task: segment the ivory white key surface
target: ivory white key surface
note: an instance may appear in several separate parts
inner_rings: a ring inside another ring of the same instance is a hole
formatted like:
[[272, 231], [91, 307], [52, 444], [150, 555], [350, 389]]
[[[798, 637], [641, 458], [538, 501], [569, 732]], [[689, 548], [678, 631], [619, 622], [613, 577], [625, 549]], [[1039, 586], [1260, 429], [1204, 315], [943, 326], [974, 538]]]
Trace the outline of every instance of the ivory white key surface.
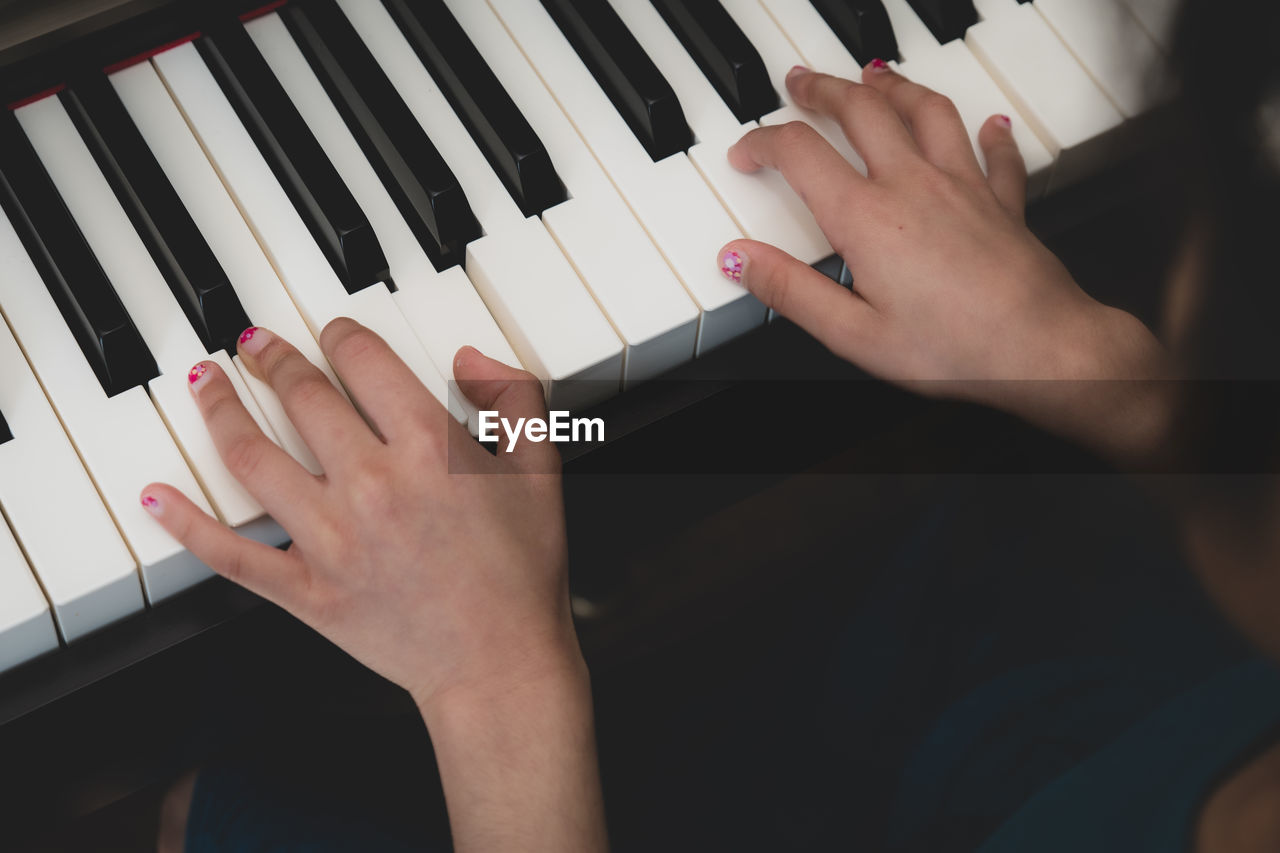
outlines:
[[1098, 150], [1097, 142], [1123, 123], [1123, 117], [1032, 5], [1009, 0], [1005, 3], [983, 4], [984, 19], [968, 29], [965, 41], [971, 51], [1058, 160], [1052, 183], [1064, 183], [1089, 164], [1092, 154]]
[[1123, 0], [1124, 4], [1132, 11], [1147, 32], [1166, 54], [1171, 52], [1173, 46], [1174, 32], [1181, 0]]
[[[238, 208], [151, 63], [143, 62], [111, 75], [111, 82], [146, 142], [222, 266], [251, 321], [287, 338], [300, 352], [338, 384], [330, 366]], [[238, 357], [233, 360], [283, 448], [312, 473], [321, 473], [320, 466], [290, 421], [274, 391], [251, 375]]]
[[760, 125], [777, 125], [798, 120], [804, 121], [812, 126], [861, 173], [866, 174], [866, 166], [835, 120], [795, 105], [786, 87], [786, 75], [795, 65], [808, 65], [806, 58], [799, 53], [759, 0], [722, 0], [722, 4], [758, 51], [766, 65], [772, 81], [784, 104], [784, 108], [761, 118]]
[[1126, 118], [1132, 118], [1151, 110], [1157, 99], [1151, 85], [1164, 60], [1156, 44], [1121, 0], [1035, 0], [1034, 6]]
[[158, 602], [210, 576], [209, 570], [158, 525], [140, 504], [140, 497], [145, 486], [157, 481], [174, 485], [208, 513], [211, 507], [144, 389], [137, 387], [108, 399], [8, 220], [4, 219], [0, 235], [0, 304], [47, 395], [68, 432], [139, 565], [147, 599]]
[[[467, 272], [473, 280], [483, 278], [487, 285], [479, 291], [523, 362], [553, 391], [566, 388], [572, 380], [589, 376], [599, 381], [598, 390], [608, 389], [607, 370], [616, 368], [613, 386], [619, 388], [624, 377], [623, 344], [605, 312], [620, 313], [628, 303], [616, 298], [618, 286], [613, 277], [596, 276], [584, 283], [582, 266], [528, 264], [523, 271], [476, 270], [472, 265], [483, 262], [486, 252], [469, 254]], [[527, 228], [523, 214], [382, 4], [339, 2], [341, 8], [457, 176], [485, 232], [488, 244], [516, 252], [524, 239], [546, 244], [535, 249], [535, 256], [552, 256], [559, 251], [544, 227]], [[628, 340], [630, 347], [648, 342]]]
[[159, 54], [152, 60], [244, 215], [315, 338], [332, 319], [349, 316], [381, 335], [439, 402], [460, 419], [465, 419], [466, 408], [454, 398], [451, 388], [395, 305], [385, 284], [368, 288], [353, 296], [347, 292], [286, 193], [193, 44], [187, 44]]
[[[0, 503], [48, 598], [62, 636], [68, 643], [145, 608], [136, 564], [6, 323], [0, 320], [0, 406], [14, 438], [0, 446]], [[14, 250], [13, 235], [7, 220], [0, 219], [0, 245], [6, 253]], [[21, 275], [23, 265], [15, 255], [7, 274]], [[41, 284], [27, 277], [27, 285]]]
[[278, 15], [271, 14], [250, 22], [245, 27], [371, 223], [387, 257], [397, 290], [394, 298], [438, 367], [448, 365], [451, 377], [454, 354], [464, 345], [471, 345], [487, 355], [519, 369], [522, 365], [463, 271], [456, 267], [437, 272], [339, 114]]
[[[287, 338], [337, 385], [337, 379], [248, 226], [151, 63], [142, 63], [112, 75], [112, 83], [166, 174], [193, 217], [229, 277], [240, 300], [255, 323], [265, 326]], [[233, 361], [284, 448], [311, 472], [320, 474], [320, 466], [294, 428], [277, 396], [269, 387], [254, 377], [237, 356]]]
[[187, 372], [199, 361], [216, 361], [233, 381], [244, 405], [267, 435], [275, 437], [252, 396], [224, 351], [209, 356], [167, 284], [58, 98], [50, 97], [19, 109], [16, 114], [59, 192], [152, 353], [163, 375], [148, 385], [151, 396], [223, 521], [236, 528], [265, 514], [261, 506], [227, 470], [221, 460], [188, 387]]
[[708, 278], [705, 258], [693, 259], [664, 253], [620, 195], [599, 162], [513, 41], [492, 9], [485, 2], [457, 2], [450, 9], [549, 152], [571, 200], [544, 213], [543, 222], [590, 286], [597, 280], [613, 281], [608, 302], [600, 301], [620, 337], [627, 345], [626, 384], [641, 381], [695, 355], [701, 312], [689, 293]]
[[725, 153], [730, 146], [757, 125], [753, 121], [741, 126], [735, 116], [652, 4], [610, 0], [616, 11], [675, 91], [698, 142], [687, 154], [747, 237], [775, 245], [806, 263], [813, 264], [833, 254], [833, 249], [806, 206], [776, 170], [764, 170], [748, 176], [730, 166]]
[[48, 604], [9, 528], [0, 521], [0, 673], [58, 648], [58, 638]]
[[786, 35], [804, 59], [806, 66], [818, 71], [856, 81], [861, 81], [862, 67], [827, 24], [810, 0], [759, 0], [779, 27]]
[[1040, 196], [1046, 188], [1055, 157], [1036, 134], [1030, 124], [977, 60], [962, 39], [940, 45], [906, 0], [883, 0], [898, 38], [902, 62], [899, 70], [909, 78], [950, 97], [955, 104], [970, 133], [975, 149], [985, 170], [986, 162], [977, 139], [986, 121], [993, 115], [1009, 115], [1013, 122], [1012, 132], [1026, 164], [1029, 176], [1028, 195], [1033, 198]]
[[[489, 4], [501, 20], [481, 23], [480, 29], [504, 25], [612, 180], [678, 276], [702, 314], [696, 352], [701, 353], [764, 322], [767, 313], [762, 304], [718, 273], [717, 252], [723, 244], [744, 236], [683, 152], [654, 163], [538, 0], [494, 0]], [[459, 20], [468, 0], [448, 0]], [[495, 65], [490, 48], [480, 47], [488, 63]], [[554, 228], [554, 217], [547, 214], [548, 227]]]

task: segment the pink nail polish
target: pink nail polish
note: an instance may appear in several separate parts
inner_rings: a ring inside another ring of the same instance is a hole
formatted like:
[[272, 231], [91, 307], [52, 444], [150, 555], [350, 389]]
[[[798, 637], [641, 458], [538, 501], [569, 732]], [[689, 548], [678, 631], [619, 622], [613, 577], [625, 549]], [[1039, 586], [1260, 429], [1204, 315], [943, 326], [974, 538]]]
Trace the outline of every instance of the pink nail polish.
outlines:
[[150, 495], [144, 495], [141, 499], [142, 506], [148, 511], [157, 515], [160, 507], [159, 501], [154, 497]]
[[194, 385], [200, 381], [208, 372], [208, 364], [202, 363], [196, 365], [190, 370], [188, 378], [190, 384]]
[[238, 343], [243, 352], [250, 355], [257, 355], [265, 348], [271, 339], [271, 334], [265, 329], [255, 326], [245, 330], [240, 337]]
[[744, 259], [738, 252], [730, 250], [723, 255], [721, 262], [721, 270], [725, 277], [736, 283], [742, 283], [745, 266]]
[[889, 69], [889, 65], [883, 59], [875, 58], [870, 64], [870, 68], [875, 71], [884, 71]]
[[1007, 115], [998, 115], [997, 119], [1001, 125], [1003, 125], [1006, 129], [1010, 129], [1012, 126], [1012, 119]]

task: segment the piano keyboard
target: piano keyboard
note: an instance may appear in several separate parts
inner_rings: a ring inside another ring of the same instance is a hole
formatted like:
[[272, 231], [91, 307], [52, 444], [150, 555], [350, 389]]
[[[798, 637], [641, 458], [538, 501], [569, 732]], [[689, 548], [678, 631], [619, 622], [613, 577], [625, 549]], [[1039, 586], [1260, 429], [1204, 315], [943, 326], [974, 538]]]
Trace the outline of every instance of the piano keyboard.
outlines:
[[285, 335], [337, 384], [316, 340], [334, 317], [352, 316], [382, 335], [459, 420], [471, 414], [449, 385], [453, 354], [465, 343], [539, 376], [554, 407], [581, 409], [644, 382], [767, 322], [765, 307], [719, 274], [715, 252], [742, 235], [772, 243], [813, 264], [832, 255], [827, 240], [779, 174], [739, 175], [726, 163], [725, 148], [756, 125], [807, 120], [858, 168], [863, 165], [833, 122], [791, 104], [782, 79], [796, 63], [852, 78], [876, 56], [952, 98], [973, 135], [992, 113], [1011, 114], [1036, 198], [1072, 183], [1119, 156], [1127, 133], [1160, 99], [1149, 83], [1168, 52], [1173, 0], [296, 0], [246, 14], [195, 12], [199, 33], [133, 59], [111, 56], [68, 74], [55, 90], [17, 102], [0, 122], [0, 445], [0, 672], [170, 598], [209, 576], [209, 571], [160, 530], [137, 502], [143, 486], [157, 480], [174, 483], [229, 525], [260, 541], [280, 544], [286, 535], [224, 469], [186, 388], [186, 371], [201, 359], [218, 360], [263, 431], [312, 471], [320, 470], [274, 395], [228, 353], [243, 327], [260, 324]]

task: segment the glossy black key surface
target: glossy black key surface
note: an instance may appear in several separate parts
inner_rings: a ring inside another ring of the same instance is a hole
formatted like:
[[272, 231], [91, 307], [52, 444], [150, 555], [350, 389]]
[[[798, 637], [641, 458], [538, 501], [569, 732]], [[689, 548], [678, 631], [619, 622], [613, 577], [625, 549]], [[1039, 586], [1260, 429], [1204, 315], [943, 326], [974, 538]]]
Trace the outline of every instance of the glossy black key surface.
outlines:
[[229, 279], [132, 120], [105, 74], [85, 73], [59, 96], [154, 260], [209, 353], [234, 348], [238, 337], [251, 323]]
[[899, 59], [899, 49], [889, 16], [881, 0], [811, 0], [812, 4], [858, 62], [864, 66], [877, 58], [886, 61], [895, 61]]
[[753, 121], [779, 108], [781, 104], [762, 58], [718, 0], [652, 0], [653, 4], [741, 123]]
[[463, 263], [466, 245], [483, 235], [460, 183], [340, 9], [330, 0], [315, 0], [304, 5], [290, 4], [280, 9], [282, 17], [421, 244], [439, 269]]
[[445, 96], [526, 216], [537, 215], [567, 199], [567, 192], [545, 147], [442, 0], [384, 0], [384, 4]]
[[105, 274], [12, 112], [6, 110], [0, 117], [0, 202], [86, 357], [108, 395], [114, 395], [143, 384], [160, 375], [156, 363]]
[[353, 294], [381, 282], [390, 282], [389, 265], [373, 227], [244, 27], [234, 18], [208, 29], [207, 34], [196, 42], [197, 48], [276, 175], [349, 293]]
[[656, 162], [693, 146], [693, 136], [674, 91], [606, 0], [541, 0], [563, 33]]
[[6, 443], [13, 438], [12, 433], [2, 413], [0, 413], [0, 444]]
[[944, 44], [956, 39], [963, 38], [968, 28], [978, 22], [978, 15], [971, 0], [908, 0], [922, 21], [927, 25], [939, 42]]

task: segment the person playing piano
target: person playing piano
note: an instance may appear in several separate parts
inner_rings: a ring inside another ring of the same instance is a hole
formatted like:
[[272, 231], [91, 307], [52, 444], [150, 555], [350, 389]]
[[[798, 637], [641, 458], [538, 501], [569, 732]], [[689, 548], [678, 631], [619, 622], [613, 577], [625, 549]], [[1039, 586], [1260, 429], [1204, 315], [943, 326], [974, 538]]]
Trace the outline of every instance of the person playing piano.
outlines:
[[[1171, 322], [1163, 343], [1133, 316], [1093, 301], [1023, 223], [1026, 173], [1006, 117], [993, 116], [980, 134], [990, 173], [985, 176], [956, 111], [946, 99], [873, 61], [856, 83], [796, 68], [787, 83], [798, 103], [837, 118], [870, 170], [863, 178], [813, 131], [800, 124], [754, 129], [728, 153], [739, 170], [778, 169], [801, 194], [854, 275], [852, 292], [766, 244], [735, 241], [719, 257], [725, 273], [836, 352], [874, 375], [929, 395], [960, 397], [1012, 413], [1140, 470], [1187, 464], [1212, 470], [1225, 450], [1263, 472], [1278, 459], [1280, 418], [1263, 382], [1229, 407], [1212, 408], [1221, 386], [1176, 378], [1274, 380], [1280, 368], [1280, 293], [1269, 270], [1280, 222], [1280, 58], [1269, 41], [1280, 28], [1276, 7], [1242, 0], [1188, 0], [1177, 39], [1189, 191], [1196, 204], [1168, 295]], [[588, 679], [569, 608], [566, 540], [556, 453], [549, 444], [524, 443], [495, 458], [471, 443], [380, 338], [350, 320], [328, 326], [321, 346], [359, 403], [363, 418], [289, 343], [262, 328], [245, 334], [238, 349], [247, 364], [300, 414], [297, 425], [327, 472], [317, 480], [263, 436], [215, 365], [192, 387], [225, 461], [295, 541], [286, 553], [238, 538], [170, 487], [156, 483], [144, 495], [159, 523], [219, 573], [277, 603], [411, 694], [431, 735], [456, 850], [603, 850], [608, 845]], [[1280, 849], [1279, 673], [1256, 660], [1225, 666], [1162, 697], [1090, 750], [1037, 775], [1019, 765], [1020, 791], [998, 818], [964, 824], [924, 805], [923, 783], [886, 806], [909, 830], [894, 841], [897, 849], [1250, 851]], [[1212, 600], [1271, 659], [1280, 655], [1280, 485], [1262, 475], [1172, 490], [1191, 558]], [[176, 787], [161, 839], [167, 849], [401, 849], [364, 822], [315, 817], [323, 832], [292, 825], [255, 783], [223, 773]], [[477, 406], [513, 417], [539, 417], [544, 405], [537, 381], [465, 348], [454, 365], [461, 389]], [[968, 725], [981, 727], [985, 705], [941, 710], [951, 735], [916, 754], [914, 768], [931, 781], [969, 772], [988, 754], [946, 758]], [[1004, 700], [1030, 696], [1032, 720], [1087, 694], [1088, 673], [1070, 669], [1051, 684], [1030, 683], [1044, 672], [1004, 673]], [[741, 816], [743, 835], [722, 823], [709, 836], [743, 848], [771, 843], [769, 830]], [[839, 838], [840, 827], [798, 831], [796, 838]], [[793, 777], [756, 780], [769, 791], [799, 783]], [[885, 637], [896, 619], [893, 602], [882, 603]], [[1178, 627], [1193, 639], [1200, 628], [1193, 619]], [[1144, 626], [1141, 606], [1125, 616]]]

